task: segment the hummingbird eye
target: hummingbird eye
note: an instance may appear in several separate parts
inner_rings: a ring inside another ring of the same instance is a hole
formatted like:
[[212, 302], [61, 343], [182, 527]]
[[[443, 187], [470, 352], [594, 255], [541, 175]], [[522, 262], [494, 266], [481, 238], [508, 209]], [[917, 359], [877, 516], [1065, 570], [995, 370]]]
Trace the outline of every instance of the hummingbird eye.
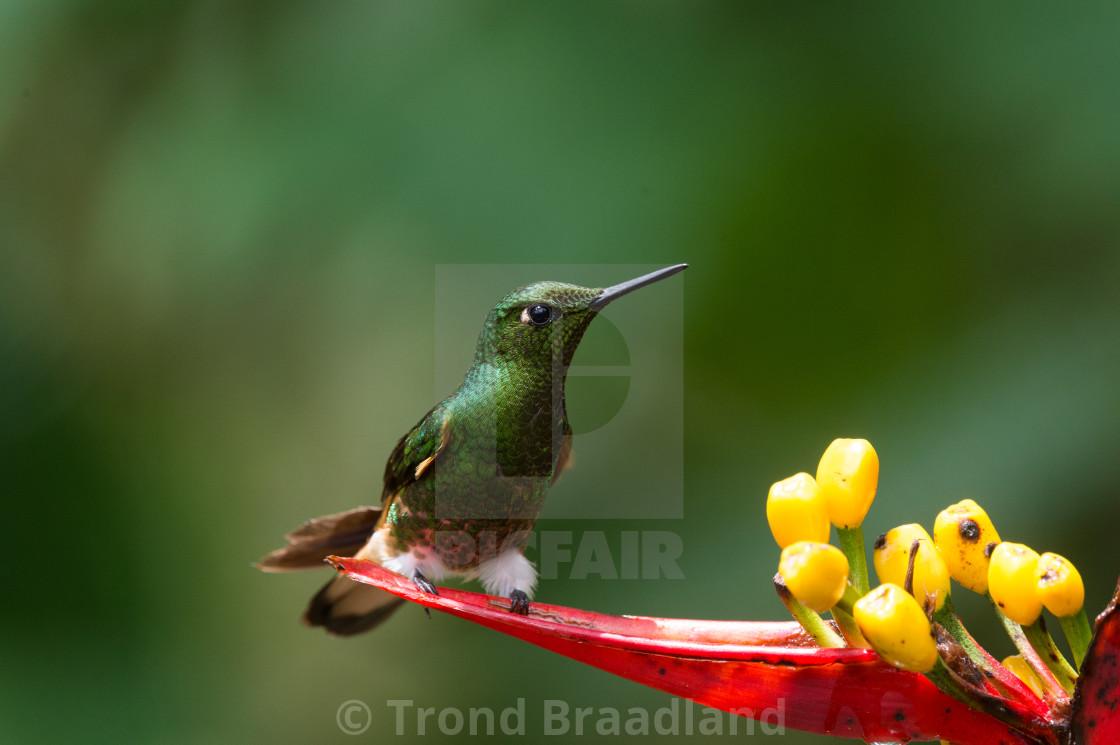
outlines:
[[552, 318], [552, 310], [549, 305], [541, 304], [536, 304], [527, 307], [521, 316], [523, 321], [535, 326], [544, 326], [551, 322]]

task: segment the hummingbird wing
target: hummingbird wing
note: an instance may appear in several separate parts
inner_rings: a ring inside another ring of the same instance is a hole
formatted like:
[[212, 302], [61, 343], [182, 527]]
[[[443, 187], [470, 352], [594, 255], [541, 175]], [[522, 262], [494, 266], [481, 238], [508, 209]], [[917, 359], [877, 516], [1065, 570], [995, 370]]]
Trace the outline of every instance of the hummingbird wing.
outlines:
[[[288, 545], [267, 555], [256, 564], [259, 569], [270, 573], [323, 567], [324, 559], [330, 555], [353, 556], [378, 559], [368, 554], [370, 537], [380, 526], [388, 504], [404, 487], [422, 478], [451, 439], [450, 417], [443, 403], [435, 407], [397, 443], [386, 465], [381, 507], [363, 507], [310, 520], [286, 536]], [[353, 635], [369, 629], [385, 620], [402, 601], [394, 596], [340, 576], [329, 581], [310, 602], [304, 616], [307, 625], [326, 627], [333, 635]]]
[[332, 555], [353, 556], [365, 545], [377, 527], [387, 502], [404, 487], [421, 477], [446, 445], [450, 435], [449, 418], [442, 414], [442, 406], [436, 406], [398, 442], [386, 466], [384, 488], [381, 507], [363, 507], [310, 520], [286, 535], [287, 546], [270, 553], [257, 562], [256, 567], [267, 572], [280, 572], [322, 568], [326, 557]]
[[446, 448], [451, 438], [451, 417], [442, 403], [435, 407], [411, 430], [401, 438], [388, 459], [385, 470], [382, 503], [383, 507], [406, 486], [420, 479]]
[[[305, 623], [312, 626], [323, 626], [333, 635], [348, 636], [367, 631], [386, 620], [402, 601], [393, 595], [353, 581], [344, 576], [338, 576], [328, 582], [310, 602], [304, 614]], [[386, 465], [381, 508], [376, 511], [381, 518], [386, 514], [388, 505], [404, 488], [422, 478], [437, 458], [445, 449], [450, 439], [450, 419], [441, 403], [435, 407], [397, 443]], [[377, 551], [371, 548], [374, 541], [356, 550], [355, 557], [377, 560]], [[375, 530], [383, 523], [378, 522]]]

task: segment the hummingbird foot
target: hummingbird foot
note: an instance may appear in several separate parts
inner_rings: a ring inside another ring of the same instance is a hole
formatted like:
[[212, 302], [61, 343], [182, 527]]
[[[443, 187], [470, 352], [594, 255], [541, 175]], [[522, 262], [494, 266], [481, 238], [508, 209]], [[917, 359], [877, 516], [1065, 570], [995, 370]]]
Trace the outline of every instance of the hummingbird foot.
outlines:
[[523, 616], [527, 616], [529, 611], [530, 603], [529, 596], [524, 592], [520, 590], [514, 590], [510, 596], [510, 605], [509, 612]]
[[413, 574], [411, 578], [412, 583], [425, 593], [438, 596], [439, 593], [435, 585], [429, 580], [417, 569]]
[[[425, 593], [438, 596], [439, 594], [435, 585], [429, 580], [417, 569], [413, 574], [411, 578], [412, 583]], [[424, 607], [427, 618], [431, 618], [430, 608]]]

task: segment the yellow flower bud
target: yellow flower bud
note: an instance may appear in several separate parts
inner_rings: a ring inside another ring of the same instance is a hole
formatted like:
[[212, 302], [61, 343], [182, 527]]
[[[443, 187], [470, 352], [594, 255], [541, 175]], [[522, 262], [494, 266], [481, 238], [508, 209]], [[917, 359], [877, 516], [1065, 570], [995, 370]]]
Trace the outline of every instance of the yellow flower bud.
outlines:
[[989, 557], [1001, 540], [986, 512], [974, 500], [966, 499], [945, 509], [937, 516], [934, 527], [934, 541], [945, 562], [951, 577], [963, 586], [978, 593], [985, 593], [988, 588], [988, 573]]
[[1002, 542], [993, 551], [988, 572], [989, 592], [1002, 612], [1010, 619], [1024, 626], [1032, 625], [1041, 613], [1042, 605], [1037, 589], [1039, 555], [1027, 546], [1015, 543]]
[[831, 609], [843, 595], [849, 571], [848, 560], [839, 549], [826, 543], [799, 541], [788, 546], [782, 551], [779, 571], [788, 589], [801, 604], [820, 614]]
[[945, 563], [925, 529], [916, 523], [897, 527], [880, 536], [874, 547], [873, 561], [880, 583], [891, 583], [904, 588], [909, 561], [910, 550], [915, 540], [920, 544], [915, 557], [913, 579], [914, 597], [924, 605], [924, 598], [934, 598], [936, 611], [943, 606], [950, 593], [950, 577]]
[[1037, 567], [1037, 591], [1042, 604], [1057, 617], [1068, 617], [1078, 613], [1082, 608], [1084, 600], [1084, 586], [1080, 574], [1070, 561], [1059, 555], [1048, 552], [1041, 555]]
[[832, 442], [822, 457], [817, 470], [817, 482], [825, 501], [831, 522], [839, 528], [855, 528], [861, 524], [869, 509], [876, 493], [879, 469], [878, 457], [870, 443], [862, 439], [837, 439]]
[[931, 670], [937, 661], [938, 655], [929, 620], [916, 600], [897, 585], [887, 583], [879, 586], [854, 604], [853, 615], [862, 634], [883, 659], [897, 668], [914, 672], [925, 672]]
[[1043, 697], [1043, 684], [1041, 679], [1037, 673], [1025, 659], [1020, 655], [1013, 655], [1003, 659], [1002, 664], [1032, 690], [1036, 696]]
[[824, 500], [813, 477], [805, 473], [800, 473], [772, 485], [767, 499], [766, 514], [773, 535], [779, 546], [784, 548], [798, 541], [828, 542], [831, 528]]

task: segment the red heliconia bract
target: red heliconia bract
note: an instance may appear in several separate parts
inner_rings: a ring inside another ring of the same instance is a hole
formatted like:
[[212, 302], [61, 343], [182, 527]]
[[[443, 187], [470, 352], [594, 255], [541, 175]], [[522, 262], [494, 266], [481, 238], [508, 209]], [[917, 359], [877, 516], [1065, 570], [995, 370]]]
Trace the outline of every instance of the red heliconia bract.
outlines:
[[1120, 614], [1116, 611], [1120, 603], [1120, 584], [1110, 603], [1097, 619], [1093, 638], [1081, 669], [1081, 673], [1073, 699], [1070, 732], [1070, 745], [1111, 745], [1120, 742]]
[[[1018, 729], [943, 693], [923, 675], [895, 669], [869, 649], [820, 649], [796, 622], [735, 622], [606, 615], [533, 602], [528, 617], [509, 613], [509, 600], [441, 587], [439, 596], [423, 593], [405, 578], [368, 561], [331, 556], [330, 561], [348, 576], [422, 605], [444, 611], [697, 704], [750, 716], [779, 710], [784, 726], [809, 732], [874, 741], [944, 740], [961, 745], [1055, 745], [1066, 742], [1070, 728], [1068, 721], [1036, 721]], [[1098, 620], [1098, 631], [1087, 660], [1074, 715], [1073, 745], [1102, 745], [1120, 742], [1120, 706], [1116, 705], [1120, 631], [1115, 601]]]

